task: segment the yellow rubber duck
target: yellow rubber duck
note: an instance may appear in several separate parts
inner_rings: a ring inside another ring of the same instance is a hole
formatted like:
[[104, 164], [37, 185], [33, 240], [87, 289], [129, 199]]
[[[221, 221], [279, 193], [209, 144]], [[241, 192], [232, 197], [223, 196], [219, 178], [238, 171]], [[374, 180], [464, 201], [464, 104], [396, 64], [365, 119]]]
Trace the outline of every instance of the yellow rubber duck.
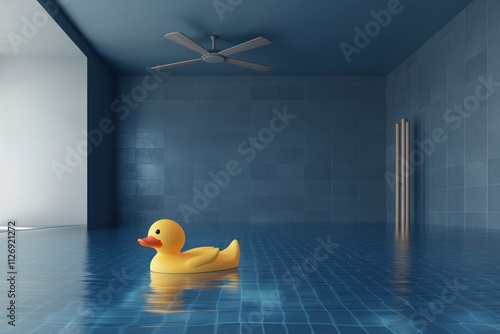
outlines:
[[237, 240], [233, 240], [229, 246], [222, 251], [214, 247], [200, 247], [191, 249], [181, 253], [181, 250], [185, 242], [185, 234], [181, 226], [173, 220], [165, 219], [161, 219], [152, 224], [149, 230], [147, 238], [138, 239], [139, 244], [145, 247], [151, 247], [156, 249], [157, 253], [153, 258], [150, 265], [151, 272], [166, 273], [197, 273], [210, 272], [230, 269], [238, 267], [240, 254], [240, 247]]

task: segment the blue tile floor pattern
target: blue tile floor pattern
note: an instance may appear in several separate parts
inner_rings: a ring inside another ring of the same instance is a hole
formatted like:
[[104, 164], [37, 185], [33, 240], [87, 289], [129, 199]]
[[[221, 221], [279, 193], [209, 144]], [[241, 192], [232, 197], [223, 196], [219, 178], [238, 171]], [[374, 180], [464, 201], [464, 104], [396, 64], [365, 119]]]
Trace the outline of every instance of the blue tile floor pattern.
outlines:
[[[7, 317], [2, 316], [1, 333], [204, 333], [272, 333], [378, 333], [500, 333], [500, 234], [495, 232], [454, 230], [432, 227], [413, 229], [407, 233], [395, 232], [390, 224], [302, 224], [230, 225], [192, 224], [185, 226], [187, 237], [186, 248], [204, 245], [225, 246], [235, 237], [241, 242], [242, 254], [239, 269], [216, 273], [189, 275], [163, 275], [149, 273], [149, 262], [155, 251], [138, 245], [136, 239], [145, 236], [150, 224], [143, 227], [124, 230], [87, 231], [82, 226], [17, 232], [17, 314], [16, 327], [7, 326]], [[4, 278], [0, 284], [2, 308], [5, 313], [7, 284]], [[0, 233], [2, 254], [6, 253], [6, 233]]]

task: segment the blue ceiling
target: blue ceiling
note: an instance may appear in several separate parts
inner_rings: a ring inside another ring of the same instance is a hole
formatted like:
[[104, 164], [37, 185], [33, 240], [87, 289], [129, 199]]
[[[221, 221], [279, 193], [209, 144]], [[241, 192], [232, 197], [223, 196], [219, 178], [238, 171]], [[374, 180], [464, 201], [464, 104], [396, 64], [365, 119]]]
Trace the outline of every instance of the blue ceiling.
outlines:
[[[199, 63], [169, 70], [170, 75], [386, 75], [397, 66], [473, 0], [402, 0], [397, 10], [401, 13], [392, 15], [391, 22], [372, 38], [367, 46], [352, 54], [351, 63], [347, 62], [339, 46], [342, 41], [354, 46], [355, 26], [365, 30], [365, 25], [374, 19], [370, 12], [386, 9], [397, 0], [340, 0], [318, 1], [280, 0], [141, 0], [58, 0], [64, 12], [95, 49], [113, 68], [119, 75], [145, 74], [144, 67], [197, 58], [198, 54], [164, 38], [165, 33], [178, 31], [183, 33], [206, 48], [210, 48], [209, 34], [220, 35], [217, 48], [224, 49], [262, 35], [271, 40], [273, 44], [232, 56], [235, 58], [268, 65], [274, 68], [265, 74], [227, 64], [213, 64]], [[217, 4], [221, 7], [219, 15], [213, 4]]]

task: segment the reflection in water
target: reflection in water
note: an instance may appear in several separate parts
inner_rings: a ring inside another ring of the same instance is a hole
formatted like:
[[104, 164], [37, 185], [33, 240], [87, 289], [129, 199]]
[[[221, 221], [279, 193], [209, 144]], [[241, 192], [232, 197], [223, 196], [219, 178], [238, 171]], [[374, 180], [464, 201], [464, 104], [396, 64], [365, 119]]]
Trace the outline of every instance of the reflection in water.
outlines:
[[185, 294], [186, 290], [228, 289], [235, 292], [239, 292], [240, 273], [238, 268], [234, 268], [229, 270], [205, 273], [187, 274], [168, 274], [151, 272], [151, 277], [150, 290], [146, 292], [145, 297], [146, 301], [145, 310], [152, 313], [164, 314], [189, 312], [185, 306], [186, 299]]
[[410, 231], [409, 226], [401, 225], [396, 224], [395, 235], [394, 249], [395, 255], [395, 275], [396, 277], [395, 282], [400, 284], [409, 283], [409, 261], [410, 235]]

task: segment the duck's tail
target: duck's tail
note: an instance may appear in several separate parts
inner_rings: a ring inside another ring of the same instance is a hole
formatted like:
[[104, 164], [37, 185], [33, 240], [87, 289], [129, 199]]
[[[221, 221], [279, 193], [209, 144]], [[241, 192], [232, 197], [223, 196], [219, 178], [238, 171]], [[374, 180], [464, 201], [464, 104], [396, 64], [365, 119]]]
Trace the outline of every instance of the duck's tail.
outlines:
[[221, 253], [225, 253], [227, 257], [228, 261], [230, 261], [233, 266], [236, 267], [238, 266], [240, 257], [240, 247], [239, 242], [235, 239], [234, 239], [227, 248], [222, 251]]

